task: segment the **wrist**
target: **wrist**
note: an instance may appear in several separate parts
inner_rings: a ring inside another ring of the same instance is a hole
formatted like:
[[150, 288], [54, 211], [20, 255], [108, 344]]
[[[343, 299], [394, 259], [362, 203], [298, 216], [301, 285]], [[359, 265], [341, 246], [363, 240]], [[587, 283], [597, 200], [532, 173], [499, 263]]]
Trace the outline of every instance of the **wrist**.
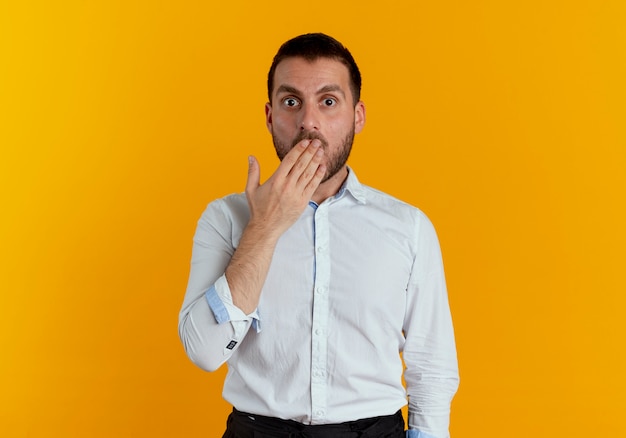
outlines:
[[273, 223], [272, 222], [258, 219], [251, 219], [243, 232], [242, 239], [247, 238], [256, 245], [267, 245], [273, 248], [276, 244], [278, 240], [285, 230]]

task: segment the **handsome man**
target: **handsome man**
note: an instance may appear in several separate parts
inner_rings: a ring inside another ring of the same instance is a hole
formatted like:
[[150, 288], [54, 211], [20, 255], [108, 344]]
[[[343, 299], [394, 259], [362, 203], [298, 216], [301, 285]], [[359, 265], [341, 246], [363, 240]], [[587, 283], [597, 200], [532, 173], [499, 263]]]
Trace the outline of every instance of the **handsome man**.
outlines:
[[[199, 221], [194, 242], [189, 282], [179, 321], [179, 333], [189, 358], [204, 370], [215, 370], [225, 362], [229, 365], [222, 396], [234, 406], [224, 437], [405, 437], [401, 408], [409, 401], [407, 437], [448, 438], [449, 408], [458, 385], [456, 352], [439, 245], [433, 227], [424, 214], [417, 209], [360, 183], [346, 163], [355, 134], [361, 131], [365, 122], [365, 106], [360, 100], [361, 76], [352, 56], [337, 40], [322, 34], [305, 34], [284, 43], [275, 57], [268, 76], [269, 103], [265, 106], [266, 122], [281, 164], [262, 186], [257, 159], [251, 156], [245, 194], [234, 194], [210, 203]], [[402, 385], [403, 367], [400, 351], [405, 361], [406, 391]]]

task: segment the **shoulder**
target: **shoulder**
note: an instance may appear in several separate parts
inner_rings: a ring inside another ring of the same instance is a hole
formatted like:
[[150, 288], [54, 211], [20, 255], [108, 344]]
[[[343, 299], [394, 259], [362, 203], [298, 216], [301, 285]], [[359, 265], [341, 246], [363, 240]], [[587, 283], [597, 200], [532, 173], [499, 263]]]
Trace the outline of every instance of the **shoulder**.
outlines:
[[402, 219], [408, 220], [412, 222], [417, 221], [429, 221], [425, 213], [419, 208], [382, 191], [363, 184], [361, 186], [364, 193], [367, 205], [380, 210], [389, 212], [390, 214]]
[[370, 207], [386, 225], [388, 228], [392, 228], [399, 232], [405, 232], [407, 238], [417, 244], [438, 243], [437, 233], [433, 224], [427, 215], [419, 208], [382, 191], [365, 185], [361, 185], [366, 201], [365, 205]]
[[237, 215], [238, 214], [249, 214], [247, 199], [244, 193], [234, 193], [212, 201], [206, 206], [205, 212], [211, 212], [214, 210], [221, 210], [228, 213]]
[[247, 200], [244, 193], [237, 193], [213, 200], [209, 203], [202, 214], [199, 221], [200, 224], [209, 224], [213, 227], [218, 227], [222, 225], [238, 228], [243, 228], [247, 224], [250, 215]]

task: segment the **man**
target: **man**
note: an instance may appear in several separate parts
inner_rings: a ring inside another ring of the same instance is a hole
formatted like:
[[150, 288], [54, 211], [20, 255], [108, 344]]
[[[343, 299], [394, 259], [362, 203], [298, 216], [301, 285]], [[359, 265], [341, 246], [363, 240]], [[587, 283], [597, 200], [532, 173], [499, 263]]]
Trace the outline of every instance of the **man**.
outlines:
[[[245, 194], [234, 194], [210, 203], [201, 218], [195, 235], [189, 282], [179, 321], [179, 333], [189, 358], [204, 370], [215, 370], [225, 362], [229, 365], [222, 396], [234, 406], [224, 437], [405, 437], [401, 408], [409, 401], [407, 437], [448, 438], [449, 408], [458, 385], [456, 352], [439, 245], [433, 227], [422, 211], [360, 183], [346, 163], [355, 136], [365, 124], [365, 106], [360, 100], [361, 76], [352, 56], [342, 44], [325, 34], [306, 34], [284, 43], [275, 57], [268, 76], [269, 103], [265, 106], [266, 122], [282, 164], [262, 186], [257, 159], [250, 157]], [[403, 368], [401, 351], [405, 362], [406, 391], [402, 383]]]

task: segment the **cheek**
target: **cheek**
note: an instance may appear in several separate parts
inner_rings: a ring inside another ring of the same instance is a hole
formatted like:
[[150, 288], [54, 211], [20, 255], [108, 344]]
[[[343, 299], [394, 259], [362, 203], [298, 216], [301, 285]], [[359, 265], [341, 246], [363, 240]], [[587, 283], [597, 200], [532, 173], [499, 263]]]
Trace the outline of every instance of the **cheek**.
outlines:
[[275, 134], [287, 134], [293, 131], [293, 119], [284, 115], [281, 115], [273, 118], [273, 129]]
[[335, 119], [326, 124], [329, 141], [331, 138], [335, 141], [343, 141], [348, 132], [352, 130], [354, 126], [354, 119], [346, 117], [339, 120]]

